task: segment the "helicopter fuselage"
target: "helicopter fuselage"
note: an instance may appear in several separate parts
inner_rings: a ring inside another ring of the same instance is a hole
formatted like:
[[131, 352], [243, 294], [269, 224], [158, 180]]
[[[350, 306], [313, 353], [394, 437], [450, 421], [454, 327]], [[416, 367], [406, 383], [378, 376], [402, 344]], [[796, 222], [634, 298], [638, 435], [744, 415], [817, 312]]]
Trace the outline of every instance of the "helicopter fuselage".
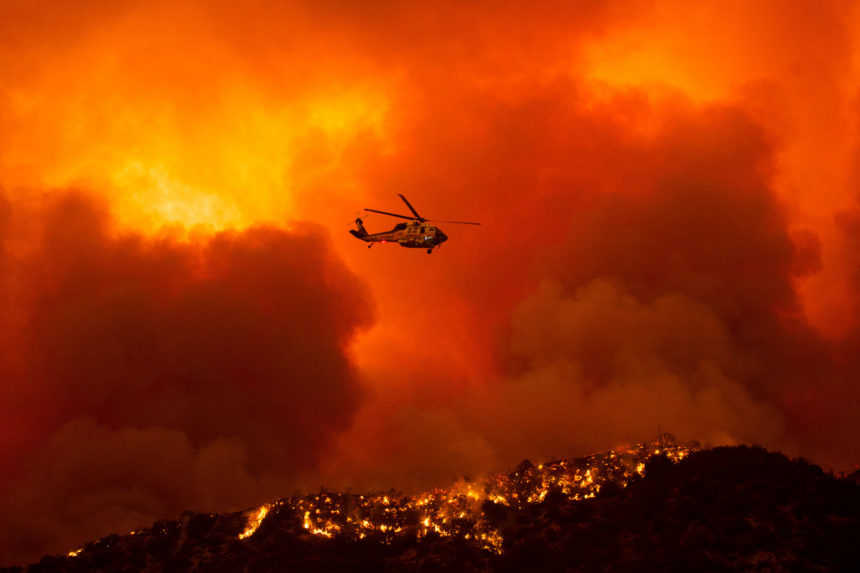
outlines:
[[370, 243], [387, 243], [398, 244], [403, 247], [410, 248], [422, 248], [430, 250], [444, 242], [448, 239], [447, 235], [437, 226], [424, 222], [414, 221], [398, 224], [389, 231], [374, 233], [368, 233], [364, 227], [361, 220], [357, 218], [358, 229], [349, 231], [352, 235], [361, 240]]

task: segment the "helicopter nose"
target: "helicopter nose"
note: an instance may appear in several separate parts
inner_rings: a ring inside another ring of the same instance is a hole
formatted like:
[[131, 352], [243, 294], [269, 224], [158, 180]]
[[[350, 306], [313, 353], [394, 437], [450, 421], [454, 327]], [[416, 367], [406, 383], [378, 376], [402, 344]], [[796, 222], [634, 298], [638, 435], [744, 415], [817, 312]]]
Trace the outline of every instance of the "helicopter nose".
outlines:
[[444, 242], [448, 239], [447, 235], [440, 231], [438, 231], [439, 235], [439, 240], [440, 242]]

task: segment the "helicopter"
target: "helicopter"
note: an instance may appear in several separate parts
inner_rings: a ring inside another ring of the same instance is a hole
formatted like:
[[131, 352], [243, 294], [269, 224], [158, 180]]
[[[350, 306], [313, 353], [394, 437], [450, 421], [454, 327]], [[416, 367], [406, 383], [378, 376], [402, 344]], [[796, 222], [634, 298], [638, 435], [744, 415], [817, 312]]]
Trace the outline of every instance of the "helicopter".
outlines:
[[[438, 227], [429, 223], [434, 222], [424, 218], [416, 211], [403, 194], [398, 194], [414, 216], [409, 216], [373, 209], [364, 208], [365, 211], [410, 220], [406, 223], [399, 223], [390, 230], [376, 233], [368, 233], [364, 226], [361, 217], [355, 219], [357, 229], [350, 230], [351, 234], [362, 241], [370, 243], [367, 248], [372, 247], [374, 243], [398, 243], [401, 247], [412, 248], [425, 248], [428, 254], [432, 253], [434, 248], [440, 245], [448, 239], [447, 235]], [[481, 225], [477, 222], [465, 221], [437, 221], [441, 223], [461, 224], [470, 225]]]

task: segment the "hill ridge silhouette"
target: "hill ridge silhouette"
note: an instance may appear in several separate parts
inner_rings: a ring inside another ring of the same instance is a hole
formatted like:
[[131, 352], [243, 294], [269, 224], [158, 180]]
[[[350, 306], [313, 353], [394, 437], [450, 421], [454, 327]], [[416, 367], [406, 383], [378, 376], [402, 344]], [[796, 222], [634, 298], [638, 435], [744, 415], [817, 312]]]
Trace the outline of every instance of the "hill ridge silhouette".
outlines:
[[[652, 442], [644, 468], [616, 451], [574, 460], [559, 460], [536, 466], [525, 460], [510, 473], [489, 478], [503, 481], [509, 494], [537, 495], [534, 499], [504, 500], [486, 483], [465, 483], [421, 497], [400, 496], [394, 492], [376, 494], [367, 519], [349, 530], [350, 521], [324, 521], [317, 509], [360, 512], [369, 495], [335, 501], [336, 492], [321, 491], [300, 511], [299, 500], [281, 500], [257, 509], [229, 514], [184, 513], [180, 519], [159, 521], [146, 530], [125, 535], [111, 535], [84, 546], [75, 556], [46, 556], [38, 564], [2, 569], [7, 572], [114, 571], [176, 572], [181, 571], [430, 571], [434, 570], [483, 571], [563, 570], [568, 571], [727, 571], [850, 570], [860, 560], [860, 487], [854, 479], [836, 477], [803, 459], [791, 460], [782, 454], [749, 445], [694, 451], [675, 445], [657, 451]], [[577, 471], [599, 461], [609, 464], [602, 479]], [[634, 472], [610, 475], [610, 469], [634, 462]], [[446, 513], [419, 512], [442, 499]], [[499, 538], [490, 542], [478, 536], [494, 531]], [[443, 524], [441, 515], [453, 516]], [[460, 507], [473, 509], [453, 514]], [[581, 475], [579, 482], [566, 478]]]

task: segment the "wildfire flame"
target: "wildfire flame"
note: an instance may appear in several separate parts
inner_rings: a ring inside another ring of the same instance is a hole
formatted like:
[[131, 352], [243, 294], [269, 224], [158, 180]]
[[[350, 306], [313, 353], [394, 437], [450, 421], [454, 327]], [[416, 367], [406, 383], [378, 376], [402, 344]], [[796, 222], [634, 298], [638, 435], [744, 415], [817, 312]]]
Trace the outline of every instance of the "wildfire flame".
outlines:
[[646, 462], [651, 456], [662, 455], [677, 463], [695, 449], [695, 445], [681, 446], [664, 437], [656, 444], [640, 444], [576, 460], [561, 460], [542, 463], [538, 466], [524, 465], [511, 474], [497, 474], [476, 482], [460, 482], [446, 489], [437, 489], [410, 496], [401, 496], [390, 493], [373, 495], [356, 495], [331, 492], [293, 498], [262, 506], [250, 514], [245, 530], [239, 534], [239, 539], [250, 538], [274, 507], [293, 512], [307, 534], [329, 538], [342, 535], [354, 540], [362, 540], [372, 536], [384, 543], [391, 543], [396, 536], [413, 535], [420, 540], [432, 535], [442, 537], [457, 537], [475, 543], [485, 550], [502, 554], [504, 540], [500, 532], [492, 526], [483, 509], [485, 502], [516, 508], [543, 502], [552, 490], [572, 501], [594, 498], [604, 484], [611, 483], [624, 487], [632, 480], [644, 475]]
[[239, 540], [245, 539], [253, 535], [257, 530], [269, 512], [270, 508], [270, 504], [265, 504], [261, 506], [254, 512], [250, 516], [247, 525], [244, 531], [239, 534]]

